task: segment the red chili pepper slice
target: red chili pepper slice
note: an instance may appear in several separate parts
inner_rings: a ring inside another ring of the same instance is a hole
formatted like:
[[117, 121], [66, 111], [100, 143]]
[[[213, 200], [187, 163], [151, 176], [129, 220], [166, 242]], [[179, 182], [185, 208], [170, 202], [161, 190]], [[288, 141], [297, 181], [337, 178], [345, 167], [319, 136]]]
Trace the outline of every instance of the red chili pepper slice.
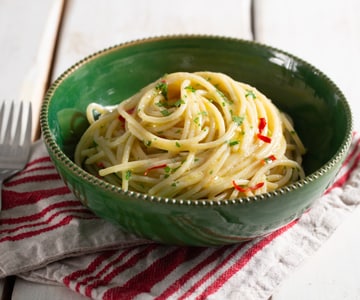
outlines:
[[235, 180], [233, 180], [232, 183], [235, 189], [239, 191], [244, 193], [245, 191], [246, 193], [246, 188], [244, 188], [236, 184]]
[[260, 135], [264, 129], [265, 128], [267, 124], [266, 119], [262, 117], [263, 118], [259, 118], [259, 123], [258, 128]]
[[150, 171], [156, 169], [164, 168], [168, 165], [166, 164], [161, 164], [163, 165], [159, 165], [151, 167], [147, 169], [146, 170], [144, 173], [145, 176], [147, 176]]
[[265, 183], [264, 182], [260, 182], [258, 183], [254, 186], [253, 187], [249, 187], [250, 190], [254, 191], [264, 186]]
[[271, 143], [271, 138], [267, 136], [265, 136], [259, 133], [258, 135], [257, 133], [257, 137], [264, 142], [269, 143]]
[[266, 119], [262, 117], [263, 118], [259, 118], [259, 122], [258, 129], [259, 133], [257, 135], [258, 138], [263, 141], [267, 143], [271, 143], [271, 138], [264, 135], [262, 133], [265, 128], [267, 124], [267, 123]]
[[233, 180], [232, 183], [235, 189], [243, 193], [245, 193], [249, 191], [254, 191], [264, 186], [265, 183], [264, 182], [260, 182], [255, 185], [256, 186], [250, 187], [242, 187], [236, 184], [235, 180]]
[[265, 159], [262, 160], [262, 164], [264, 165], [268, 163], [270, 163], [276, 160], [276, 157], [274, 155], [270, 155], [270, 156], [265, 158]]
[[105, 166], [103, 162], [98, 162], [97, 165], [97, 167], [103, 169]]

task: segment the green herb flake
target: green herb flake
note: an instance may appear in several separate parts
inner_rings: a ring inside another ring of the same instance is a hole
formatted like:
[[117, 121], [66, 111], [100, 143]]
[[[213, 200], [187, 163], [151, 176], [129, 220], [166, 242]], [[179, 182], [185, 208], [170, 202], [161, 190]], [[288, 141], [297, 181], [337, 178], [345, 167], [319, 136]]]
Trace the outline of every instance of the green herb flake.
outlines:
[[154, 104], [157, 106], [160, 107], [168, 108], [177, 107], [177, 108], [181, 106], [183, 104], [185, 104], [184, 100], [180, 99], [174, 102], [175, 103], [170, 103], [166, 101], [160, 101]]
[[232, 140], [234, 141], [229, 141], [229, 146], [231, 147], [239, 144], [239, 141], [237, 140]]
[[160, 107], [165, 107], [166, 105], [166, 103], [161, 101], [158, 102], [154, 104], [157, 106]]
[[131, 170], [127, 170], [125, 174], [125, 178], [126, 180], [130, 180], [132, 174]]
[[172, 173], [176, 172], [181, 166], [181, 165], [177, 167], [172, 169]]
[[171, 113], [166, 109], [160, 111], [163, 116], [169, 116]]
[[185, 101], [182, 99], [178, 99], [180, 100], [177, 100], [174, 104], [175, 107], [179, 107], [183, 104], [185, 104]]
[[165, 80], [161, 80], [155, 87], [155, 88], [159, 93], [163, 95], [166, 100], [167, 100], [168, 86], [167, 82]]
[[181, 146], [181, 144], [180, 143], [176, 141], [176, 144], [175, 142], [176, 147], [180, 148]]
[[197, 90], [195, 88], [189, 85], [190, 86], [185, 87], [185, 89], [191, 92], [195, 92]]
[[254, 91], [250, 90], [246, 90], [247, 92], [245, 95], [245, 97], [251, 97], [252, 99], [256, 99], [256, 95], [255, 95]]
[[238, 116], [232, 116], [232, 118], [233, 122], [234, 122], [239, 126], [241, 126], [244, 120], [244, 117]]

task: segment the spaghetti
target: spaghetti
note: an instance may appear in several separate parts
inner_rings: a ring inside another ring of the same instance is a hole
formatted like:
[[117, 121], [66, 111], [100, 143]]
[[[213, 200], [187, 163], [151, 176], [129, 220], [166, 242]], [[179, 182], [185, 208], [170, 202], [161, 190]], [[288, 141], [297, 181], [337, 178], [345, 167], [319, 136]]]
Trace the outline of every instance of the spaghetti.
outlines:
[[178, 72], [168, 74], [144, 88], [138, 93], [116, 106], [104, 107], [95, 103], [88, 106], [87, 113], [90, 125], [78, 143], [75, 153], [75, 162], [91, 173], [127, 190], [170, 198], [193, 199], [229, 199], [260, 194], [280, 188], [305, 176], [301, 164], [305, 148], [294, 129], [290, 118], [278, 110], [270, 100], [252, 86], [236, 81], [223, 73], [203, 72], [190, 73]]

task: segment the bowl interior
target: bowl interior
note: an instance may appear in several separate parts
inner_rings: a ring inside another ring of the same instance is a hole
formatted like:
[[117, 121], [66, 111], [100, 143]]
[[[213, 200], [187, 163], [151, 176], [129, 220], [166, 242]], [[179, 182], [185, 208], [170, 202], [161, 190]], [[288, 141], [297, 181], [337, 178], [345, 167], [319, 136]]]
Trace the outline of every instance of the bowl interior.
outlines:
[[84, 113], [89, 102], [97, 102], [104, 105], [116, 104], [132, 95], [149, 83], [167, 73], [179, 71], [206, 71], [223, 72], [237, 80], [252, 85], [269, 97], [282, 110], [286, 112], [293, 118], [296, 128], [308, 151], [304, 159], [304, 169], [307, 174], [313, 173], [331, 159], [336, 153], [350, 131], [350, 115], [348, 106], [341, 92], [325, 75], [305, 62], [285, 52], [251, 42], [225, 38], [184, 36], [176, 37], [157, 38], [120, 45], [104, 50], [85, 59], [68, 70], [53, 84], [48, 93], [48, 117], [43, 122], [48, 122], [49, 129], [61, 150], [72, 159], [75, 147], [81, 135], [88, 125]]

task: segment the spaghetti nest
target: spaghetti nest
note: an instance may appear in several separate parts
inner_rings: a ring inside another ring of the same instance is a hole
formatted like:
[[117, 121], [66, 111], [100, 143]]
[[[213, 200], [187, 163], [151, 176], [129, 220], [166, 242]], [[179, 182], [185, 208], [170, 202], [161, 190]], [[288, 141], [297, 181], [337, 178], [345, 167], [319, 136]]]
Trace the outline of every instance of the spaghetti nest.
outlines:
[[116, 106], [104, 107], [94, 103], [88, 106], [87, 113], [90, 124], [77, 146], [75, 154], [75, 162], [91, 173], [127, 190], [170, 198], [193, 199], [233, 199], [239, 197], [256, 195], [274, 190], [304, 177], [301, 162], [305, 149], [294, 129], [290, 118], [278, 110], [270, 100], [252, 86], [236, 81], [223, 73], [203, 72], [190, 73], [179, 72], [168, 74], [144, 88], [138, 93]]

